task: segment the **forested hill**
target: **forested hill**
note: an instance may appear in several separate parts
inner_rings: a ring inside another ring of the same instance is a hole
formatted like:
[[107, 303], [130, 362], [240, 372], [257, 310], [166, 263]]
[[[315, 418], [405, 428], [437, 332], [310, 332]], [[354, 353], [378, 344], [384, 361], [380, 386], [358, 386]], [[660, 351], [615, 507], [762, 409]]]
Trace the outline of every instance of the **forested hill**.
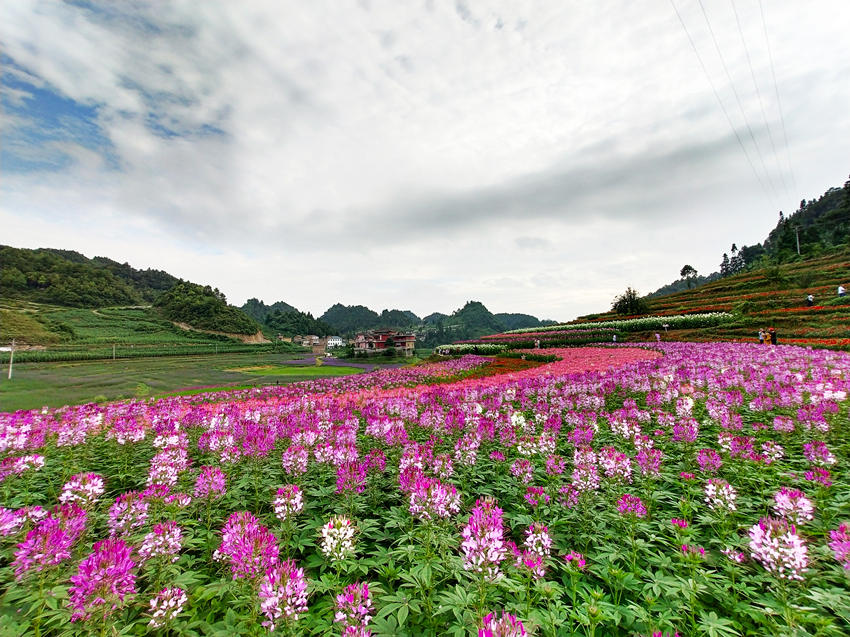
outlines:
[[768, 266], [775, 266], [818, 257], [850, 245], [850, 179], [841, 187], [832, 187], [819, 197], [808, 201], [803, 198], [797, 211], [787, 216], [780, 211], [778, 222], [763, 242], [750, 246], [732, 243], [730, 249], [720, 257], [719, 270], [706, 276], [694, 275], [688, 278], [683, 277], [664, 286], [646, 296], [651, 299], [664, 296], [717, 280], [724, 277]]
[[76, 307], [95, 307], [144, 304], [152, 302], [157, 296], [177, 283], [178, 279], [161, 270], [138, 270], [103, 257], [88, 258], [78, 252], [46, 248], [32, 250], [0, 246], [0, 291], [5, 299], [14, 299]]
[[337, 303], [327, 310], [320, 318], [322, 322], [328, 324], [335, 333], [345, 336], [351, 336], [357, 332], [371, 329], [388, 328], [413, 331], [417, 336], [417, 345], [430, 346], [453, 340], [477, 337], [484, 334], [525, 327], [536, 327], [555, 323], [550, 320], [542, 321], [531, 315], [518, 313], [508, 313], [492, 314], [480, 301], [470, 301], [450, 315], [435, 312], [421, 319], [410, 310], [383, 310], [380, 314], [363, 305], [347, 306]]

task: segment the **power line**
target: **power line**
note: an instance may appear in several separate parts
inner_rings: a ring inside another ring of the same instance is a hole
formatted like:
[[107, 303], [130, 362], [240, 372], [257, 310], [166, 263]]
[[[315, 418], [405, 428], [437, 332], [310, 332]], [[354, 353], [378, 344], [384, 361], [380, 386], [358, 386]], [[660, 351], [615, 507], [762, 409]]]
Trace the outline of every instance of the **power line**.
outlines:
[[780, 118], [781, 126], [789, 170], [791, 177], [793, 190], [797, 191], [797, 187], [791, 159], [790, 148], [788, 142], [784, 117], [775, 71], [770, 44], [763, 7], [762, 0], [759, 0], [759, 5], [763, 28], [775, 92]]
[[669, 0], [687, 37], [705, 76], [711, 87], [715, 97], [752, 170], [756, 178], [760, 184], [766, 195], [770, 198], [769, 193], [750, 156], [723, 102], [695, 44], [679, 11], [675, 4], [674, 0]]
[[730, 0], [731, 2], [736, 21], [737, 27], [746, 56], [752, 79], [758, 99], [763, 120], [767, 131], [780, 179], [782, 183], [786, 195], [789, 194], [788, 186], [785, 180], [770, 125], [766, 114], [762, 97], [756, 77], [740, 20], [737, 10], [735, 0]]
[[766, 177], [772, 193], [777, 196], [776, 191], [765, 164], [762, 152], [751, 127], [744, 109], [733, 79], [729, 71], [715, 34], [709, 19], [702, 0], [698, 0], [698, 2], [716, 50], [742, 116], [750, 137], [756, 149], [761, 165]]

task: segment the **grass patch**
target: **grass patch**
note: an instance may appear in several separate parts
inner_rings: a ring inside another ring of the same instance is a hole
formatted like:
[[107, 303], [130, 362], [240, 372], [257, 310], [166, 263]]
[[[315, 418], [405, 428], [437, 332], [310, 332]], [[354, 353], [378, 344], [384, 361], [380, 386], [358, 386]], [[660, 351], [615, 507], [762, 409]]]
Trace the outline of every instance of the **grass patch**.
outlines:
[[240, 370], [233, 370], [252, 375], [273, 376], [289, 376], [310, 377], [341, 376], [362, 373], [362, 369], [352, 367], [334, 366], [324, 365], [320, 366], [308, 365], [291, 365], [287, 366], [269, 366], [250, 368], [243, 368]]
[[152, 396], [210, 387], [226, 389], [294, 382], [318, 377], [354, 373], [360, 370], [327, 366], [289, 367], [294, 371], [284, 375], [234, 371], [239, 368], [265, 368], [273, 370], [284, 366], [287, 361], [299, 356], [266, 352], [231, 354], [86, 361], [30, 363], [15, 364], [12, 381], [7, 380], [7, 365], [0, 367], [0, 411], [11, 411], [87, 403], [97, 399], [102, 402], [136, 397], [140, 390]]

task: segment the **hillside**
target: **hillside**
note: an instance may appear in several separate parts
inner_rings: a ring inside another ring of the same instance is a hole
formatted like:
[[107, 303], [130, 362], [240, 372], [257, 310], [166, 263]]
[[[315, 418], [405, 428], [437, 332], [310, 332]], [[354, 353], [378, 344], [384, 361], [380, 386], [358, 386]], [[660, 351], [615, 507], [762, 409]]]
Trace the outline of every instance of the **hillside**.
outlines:
[[[775, 327], [779, 335], [780, 343], [810, 346], [849, 347], [850, 343], [850, 295], [839, 299], [836, 292], [839, 283], [850, 289], [850, 248], [843, 248], [815, 258], [755, 269], [719, 279], [692, 290], [683, 291], [660, 298], [647, 299], [649, 308], [648, 315], [673, 315], [690, 313], [724, 311], [734, 313], [734, 320], [723, 325], [696, 329], [671, 330], [664, 338], [671, 340], [709, 341], [726, 340], [755, 342], [759, 328]], [[596, 322], [626, 318], [611, 312], [583, 316], [572, 323], [588, 321]], [[654, 333], [635, 333], [628, 340], [653, 339]], [[811, 293], [814, 297], [814, 306], [807, 306], [806, 298]]]
[[174, 322], [185, 323], [196, 328], [234, 334], [255, 334], [261, 331], [259, 324], [237, 308], [227, 304], [225, 295], [217, 289], [182, 281], [159, 296], [154, 303], [154, 307], [159, 309], [164, 317]]

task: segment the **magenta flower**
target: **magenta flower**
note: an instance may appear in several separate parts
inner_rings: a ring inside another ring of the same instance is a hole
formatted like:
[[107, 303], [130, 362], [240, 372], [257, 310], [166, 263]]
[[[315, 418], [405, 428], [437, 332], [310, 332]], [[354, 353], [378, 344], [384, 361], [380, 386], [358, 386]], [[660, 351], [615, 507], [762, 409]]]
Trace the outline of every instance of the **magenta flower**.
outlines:
[[570, 552], [562, 556], [569, 566], [574, 569], [580, 571], [585, 569], [586, 563], [584, 556], [580, 553], [576, 551], [570, 551]]
[[241, 578], [256, 579], [279, 561], [279, 550], [276, 537], [249, 512], [242, 511], [231, 514], [222, 529], [222, 539], [220, 547], [213, 554], [214, 559], [227, 561], [230, 565], [233, 579]]
[[550, 501], [550, 497], [546, 492], [545, 487], [529, 486], [526, 490], [524, 497], [525, 501], [532, 507], [535, 509], [542, 504], [548, 504]]
[[723, 463], [719, 453], [713, 449], [709, 448], [702, 448], [697, 453], [697, 463], [699, 464], [700, 470], [704, 473], [715, 473], [719, 470]]
[[808, 461], [815, 465], [826, 466], [830, 466], [836, 463], [836, 459], [834, 455], [822, 441], [815, 440], [810, 443], [803, 444], [804, 451], [804, 455]]
[[825, 487], [828, 487], [832, 485], [831, 476], [829, 470], [819, 467], [812, 467], [809, 471], [805, 472], [804, 476], [806, 480], [818, 483]]
[[13, 563], [16, 579], [20, 580], [30, 569], [39, 572], [71, 558], [71, 549], [85, 528], [87, 519], [86, 511], [74, 504], [56, 505], [46, 518], [39, 520], [33, 529], [28, 532], [24, 541], [18, 544]]
[[647, 514], [647, 509], [639, 497], [628, 494], [624, 494], [620, 498], [617, 503], [618, 512], [625, 517], [644, 518]]
[[770, 572], [782, 579], [797, 580], [803, 580], [803, 574], [807, 571], [808, 561], [807, 547], [804, 540], [797, 534], [794, 525], [782, 520], [767, 517], [762, 519], [749, 530], [750, 550], [753, 558], [759, 562]]
[[482, 626], [478, 632], [478, 637], [524, 637], [526, 633], [522, 622], [515, 616], [502, 610], [501, 617], [491, 613], [485, 616], [482, 621]]
[[367, 474], [367, 463], [356, 461], [346, 461], [340, 464], [337, 468], [336, 493], [343, 493], [348, 492], [361, 493], [365, 490]]
[[848, 533], [849, 528], [847, 523], [843, 523], [836, 529], [830, 531], [830, 538], [829, 547], [833, 552], [836, 560], [841, 563], [844, 569], [850, 570], [850, 533]]
[[131, 556], [132, 548], [121, 539], [111, 538], [94, 543], [92, 552], [79, 565], [78, 573], [70, 578], [73, 585], [69, 588], [69, 605], [72, 610], [71, 622], [89, 618], [95, 611], [107, 614], [118, 608], [126, 596], [136, 593], [135, 576], [132, 570], [136, 566]]
[[144, 526], [148, 516], [149, 503], [144, 500], [138, 492], [130, 491], [118, 496], [109, 511], [108, 525], [110, 529], [110, 534], [114, 536], [125, 536]]
[[689, 526], [687, 521], [683, 519], [673, 518], [671, 520], [671, 524], [679, 529], [685, 530]]
[[44, 466], [45, 460], [43, 455], [31, 455], [33, 454], [16, 457], [8, 457], [0, 461], [0, 482], [10, 475], [20, 475], [30, 470], [38, 471]]
[[343, 624], [343, 635], [367, 635], [371, 634], [366, 628], [371, 620], [373, 609], [367, 582], [357, 582], [345, 587], [342, 592], [336, 598], [336, 611], [334, 617], [334, 622]]
[[220, 468], [212, 466], [203, 466], [195, 483], [194, 496], [196, 498], [207, 500], [216, 500], [226, 494], [226, 475]]
[[269, 568], [261, 582], [258, 593], [261, 609], [268, 619], [262, 624], [270, 630], [274, 630], [281, 620], [285, 623], [298, 621], [300, 614], [307, 613], [307, 582], [302, 568], [298, 568], [294, 560], [288, 559]]
[[660, 474], [661, 464], [664, 454], [661, 450], [652, 448], [642, 448], [636, 456], [636, 460], [643, 476], [657, 477]]

